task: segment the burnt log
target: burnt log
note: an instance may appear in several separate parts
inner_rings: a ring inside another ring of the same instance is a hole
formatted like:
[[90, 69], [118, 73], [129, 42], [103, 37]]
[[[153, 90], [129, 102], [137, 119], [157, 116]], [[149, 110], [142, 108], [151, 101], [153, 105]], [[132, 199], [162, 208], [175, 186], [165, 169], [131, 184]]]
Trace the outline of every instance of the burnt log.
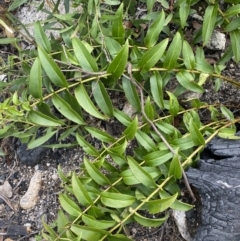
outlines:
[[186, 174], [191, 185], [197, 189], [201, 198], [201, 203], [202, 203], [200, 224], [193, 240], [196, 241], [240, 241], [240, 140], [229, 140], [217, 138], [210, 142], [203, 154], [201, 159], [198, 164], [198, 169], [190, 168], [186, 173]]

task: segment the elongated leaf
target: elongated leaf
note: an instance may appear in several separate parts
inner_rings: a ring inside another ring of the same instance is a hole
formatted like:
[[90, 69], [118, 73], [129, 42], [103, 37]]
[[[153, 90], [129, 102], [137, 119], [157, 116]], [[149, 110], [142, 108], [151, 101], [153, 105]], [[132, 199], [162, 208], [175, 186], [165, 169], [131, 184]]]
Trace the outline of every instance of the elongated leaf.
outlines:
[[171, 115], [176, 116], [178, 114], [179, 108], [179, 104], [177, 98], [176, 99], [175, 95], [168, 91], [166, 91], [170, 98], [169, 105], [169, 111]]
[[235, 4], [237, 5], [233, 5], [233, 6], [228, 8], [225, 13], [225, 16], [229, 18], [230, 17], [234, 16], [240, 13], [240, 4]]
[[185, 39], [183, 42], [183, 47], [182, 51], [183, 59], [185, 65], [187, 69], [194, 69], [195, 67], [195, 59], [192, 48], [191, 47], [187, 41]]
[[156, 187], [156, 185], [153, 179], [150, 174], [145, 171], [132, 157], [128, 156], [127, 161], [128, 159], [128, 163], [133, 174], [141, 183], [147, 187]]
[[58, 210], [57, 221], [57, 226], [58, 230], [57, 228], [58, 233], [63, 233], [64, 231], [65, 229], [66, 231], [66, 226], [69, 222], [68, 218], [67, 218], [62, 209], [60, 209]]
[[140, 112], [141, 110], [141, 105], [139, 97], [137, 93], [136, 86], [128, 79], [124, 77], [122, 79], [122, 83], [123, 87], [126, 97], [129, 102], [137, 112]]
[[191, 0], [184, 0], [180, 5], [179, 13], [180, 15], [181, 26], [183, 29], [186, 24], [186, 21], [189, 15], [190, 9]]
[[157, 227], [164, 223], [167, 220], [168, 216], [162, 217], [164, 218], [157, 219], [153, 219], [147, 218], [143, 216], [136, 212], [133, 217], [135, 221], [143, 226], [148, 227]]
[[89, 127], [85, 127], [86, 130], [94, 137], [100, 140], [101, 141], [109, 143], [115, 142], [115, 139], [110, 135], [105, 132], [104, 132], [97, 128]]
[[8, 11], [11, 11], [15, 9], [28, 1], [29, 0], [16, 0], [18, 1], [13, 1], [11, 5], [9, 6]]
[[173, 156], [173, 155], [170, 151], [166, 150], [160, 150], [162, 151], [157, 150], [159, 151], [155, 151], [148, 154], [149, 155], [144, 156], [144, 160], [145, 160], [147, 165], [150, 166], [158, 166], [166, 162], [172, 158]]
[[124, 208], [132, 205], [135, 201], [135, 197], [133, 196], [128, 195], [119, 193], [117, 193], [103, 192], [100, 194], [101, 198], [101, 202], [108, 207], [117, 208]]
[[142, 69], [143, 71], [147, 71], [155, 65], [159, 60], [162, 56], [166, 48], [168, 43], [168, 39], [164, 39], [163, 41], [153, 47], [144, 54], [138, 63], [138, 67]]
[[167, 51], [166, 57], [165, 57], [163, 65], [166, 68], [170, 70], [171, 69], [175, 68], [177, 63], [177, 59], [179, 58], [181, 52], [182, 46], [182, 41], [181, 34], [178, 32], [177, 32], [174, 37]]
[[107, 70], [107, 73], [111, 73], [115, 79], [118, 79], [123, 73], [126, 67], [128, 56], [128, 50], [129, 48], [128, 39], [125, 44], [121, 50], [113, 60], [110, 64]]
[[239, 47], [240, 35], [239, 30], [236, 30], [230, 33], [231, 45], [234, 56], [234, 60], [238, 63], [240, 60], [240, 45]]
[[135, 136], [136, 136], [137, 141], [148, 151], [151, 152], [151, 151], [155, 151], [157, 148], [153, 140], [145, 133], [139, 130], [138, 130]]
[[54, 94], [52, 100], [53, 103], [57, 110], [64, 116], [68, 119], [80, 125], [81, 125], [85, 124], [81, 116], [74, 110], [73, 109], [68, 103], [56, 94]]
[[162, 31], [165, 19], [165, 15], [164, 11], [162, 11], [158, 18], [151, 24], [148, 30], [145, 39], [144, 37], [144, 42], [147, 47], [150, 48], [154, 46], [158, 40], [161, 31]]
[[175, 177], [177, 179], [181, 179], [182, 177], [182, 169], [181, 164], [179, 159], [179, 155], [177, 153], [173, 158], [170, 165], [169, 172], [169, 176], [171, 176], [171, 175]]
[[178, 196], [178, 193], [177, 193], [172, 196], [166, 198], [155, 200], [148, 201], [147, 203], [149, 210], [150, 213], [153, 214], [159, 213], [164, 211], [171, 206]]
[[85, 152], [92, 156], [98, 156], [99, 154], [97, 150], [89, 143], [82, 137], [77, 133], [76, 134], [76, 138], [79, 145], [83, 148], [84, 152]]
[[59, 126], [64, 124], [64, 122], [60, 120], [54, 119], [53, 118], [43, 114], [40, 112], [35, 111], [31, 110], [29, 113], [28, 117], [31, 122], [41, 126]]
[[93, 202], [89, 195], [87, 191], [79, 179], [76, 175], [75, 171], [72, 176], [72, 186], [75, 197], [76, 197], [80, 204], [87, 206], [88, 205], [93, 205]]
[[126, 126], [129, 126], [132, 121], [132, 119], [125, 113], [117, 109], [114, 109], [114, 113], [113, 114], [116, 119], [121, 123]]
[[49, 233], [52, 240], [56, 239], [58, 236], [55, 232], [50, 226], [43, 222], [44, 229]]
[[121, 51], [122, 47], [119, 43], [120, 42], [118, 42], [112, 38], [108, 37], [104, 37], [104, 41], [107, 48], [110, 53], [110, 54], [112, 57], [116, 57], [117, 54]]
[[83, 222], [84, 222], [87, 226], [97, 228], [102, 230], [103, 229], [107, 229], [115, 225], [116, 223], [116, 221], [110, 220], [97, 220], [92, 216], [84, 214], [82, 217]]
[[222, 113], [228, 120], [233, 121], [234, 120], [234, 116], [232, 112], [227, 108], [225, 106], [221, 106], [220, 108]]
[[125, 43], [124, 42], [125, 31], [122, 23], [123, 15], [123, 2], [119, 7], [115, 14], [115, 15], [117, 18], [112, 21], [112, 34], [113, 38], [121, 44]]
[[153, 96], [153, 98], [156, 103], [159, 107], [163, 109], [164, 108], [163, 95], [163, 83], [160, 73], [156, 71], [155, 70], [153, 74], [150, 78], [150, 84], [151, 92]]
[[237, 18], [230, 20], [232, 21], [228, 24], [227, 25], [225, 28], [226, 33], [227, 32], [231, 32], [238, 29], [240, 25], [240, 17], [237, 17]]
[[102, 174], [91, 162], [86, 159], [86, 157], [84, 157], [84, 164], [88, 173], [94, 181], [100, 185], [104, 185], [111, 184], [110, 182], [105, 175]]
[[95, 60], [88, 51], [84, 44], [77, 38], [76, 37], [72, 39], [72, 43], [75, 55], [80, 65], [83, 69], [83, 70], [96, 72], [98, 69], [98, 68], [97, 64]]
[[126, 237], [125, 235], [121, 234], [117, 234], [113, 235], [107, 237], [108, 241], [132, 241], [132, 239]]
[[65, 77], [62, 72], [58, 66], [41, 47], [39, 45], [38, 50], [38, 52], [41, 63], [42, 66], [52, 83], [57, 86], [62, 87], [67, 87], [68, 85], [68, 84]]
[[203, 93], [204, 91], [204, 89], [195, 82], [194, 81], [194, 77], [189, 72], [185, 71], [181, 71], [176, 74], [176, 77], [179, 83], [188, 90], [199, 93]]
[[95, 117], [101, 119], [106, 119], [106, 117], [101, 114], [97, 109], [91, 100], [85, 89], [83, 85], [79, 85], [75, 90], [75, 95], [77, 100], [79, 104], [86, 112]]
[[33, 97], [37, 98], [42, 99], [42, 69], [41, 64], [38, 57], [37, 57], [34, 62], [31, 69], [29, 79], [29, 87], [30, 93], [31, 93]]
[[72, 200], [71, 199], [67, 194], [60, 194], [59, 196], [59, 200], [61, 205], [64, 210], [72, 216], [76, 217], [80, 215], [81, 214], [81, 210], [77, 204]]
[[51, 51], [51, 46], [50, 42], [48, 38], [44, 32], [42, 27], [39, 21], [37, 21], [34, 25], [34, 36], [36, 43], [40, 46], [48, 53], [52, 52]]
[[210, 38], [214, 29], [216, 21], [218, 9], [218, 4], [214, 4], [216, 5], [209, 5], [205, 11], [204, 17], [203, 19], [202, 34], [203, 40], [203, 44], [206, 45]]
[[198, 57], [196, 57], [195, 69], [196, 69], [204, 73], [210, 74], [214, 72], [213, 68], [210, 64], [206, 62], [207, 61]]
[[191, 118], [189, 124], [189, 130], [193, 141], [195, 145], [204, 145], [205, 143], [205, 141], [201, 133], [195, 124], [193, 118]]
[[129, 140], [133, 139], [135, 135], [138, 128], [138, 122], [137, 115], [132, 122], [125, 130], [123, 133], [125, 137]]
[[28, 149], [32, 149], [37, 147], [41, 145], [50, 139], [57, 131], [51, 131], [51, 128], [49, 128], [46, 134], [33, 141], [31, 141], [28, 145]]

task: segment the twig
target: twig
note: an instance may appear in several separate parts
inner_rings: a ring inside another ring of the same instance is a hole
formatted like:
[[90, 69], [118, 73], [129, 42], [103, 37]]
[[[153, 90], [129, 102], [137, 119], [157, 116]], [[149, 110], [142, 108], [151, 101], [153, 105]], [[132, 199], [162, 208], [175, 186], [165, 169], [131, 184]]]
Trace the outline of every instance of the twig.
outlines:
[[19, 241], [20, 241], [33, 235], [39, 233], [39, 231], [34, 231], [36, 232], [33, 232], [18, 239], [16, 240]]
[[[135, 80], [132, 75], [132, 65], [129, 63], [128, 62], [127, 71], [129, 75], [130, 76], [128, 76], [124, 74], [124, 78], [125, 77], [131, 81], [139, 90], [141, 99], [141, 110], [144, 117], [147, 121], [152, 127], [156, 133], [161, 139], [168, 148], [172, 153], [175, 157], [176, 153], [164, 137], [159, 131], [153, 122], [149, 119], [144, 110], [144, 97], [143, 92], [141, 87]], [[193, 200], [193, 203], [196, 202], [196, 199], [193, 193], [189, 183], [186, 175], [182, 167], [183, 166], [181, 166], [183, 178], [185, 184]]]
[[0, 192], [0, 197], [14, 212], [15, 210], [15, 209], [12, 205], [7, 197], [1, 193]]

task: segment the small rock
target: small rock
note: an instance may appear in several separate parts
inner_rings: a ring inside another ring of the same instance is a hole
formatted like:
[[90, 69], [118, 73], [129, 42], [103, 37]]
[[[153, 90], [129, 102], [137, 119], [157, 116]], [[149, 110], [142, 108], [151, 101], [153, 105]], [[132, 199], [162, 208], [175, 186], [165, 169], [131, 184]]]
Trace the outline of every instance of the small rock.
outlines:
[[224, 50], [225, 48], [226, 43], [226, 39], [225, 34], [222, 33], [215, 30], [214, 30], [211, 37], [209, 41], [206, 45], [206, 47], [212, 50]]
[[42, 175], [40, 171], [36, 171], [31, 179], [29, 187], [27, 191], [23, 197], [21, 198], [20, 202], [20, 206], [24, 209], [30, 209], [34, 207], [37, 203], [38, 199], [38, 194], [41, 187], [41, 179]]
[[13, 197], [12, 196], [12, 188], [8, 181], [5, 181], [3, 185], [0, 186], [0, 193], [1, 193], [5, 196], [9, 198]]
[[58, 179], [58, 175], [57, 174], [53, 174], [52, 177], [52, 178], [54, 181]]

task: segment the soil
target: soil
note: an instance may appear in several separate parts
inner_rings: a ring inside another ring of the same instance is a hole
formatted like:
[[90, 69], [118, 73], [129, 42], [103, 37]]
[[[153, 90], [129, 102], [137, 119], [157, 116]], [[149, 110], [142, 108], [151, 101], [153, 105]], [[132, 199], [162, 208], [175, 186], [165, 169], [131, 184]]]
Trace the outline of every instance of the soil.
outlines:
[[[80, 148], [66, 149], [57, 149], [51, 152], [42, 158], [41, 162], [33, 167], [27, 166], [20, 161], [17, 156], [16, 150], [18, 146], [18, 142], [12, 139], [8, 139], [0, 144], [7, 149], [9, 155], [0, 158], [0, 186], [7, 180], [12, 187], [13, 191], [12, 197], [7, 200], [7, 202], [0, 198], [0, 221], [3, 221], [22, 226], [27, 226], [29, 233], [24, 236], [0, 236], [0, 241], [9, 239], [14, 240], [30, 240], [32, 241], [37, 240], [37, 234], [42, 228], [42, 220], [48, 223], [54, 222], [59, 208], [58, 195], [62, 190], [61, 182], [57, 174], [58, 164], [66, 175], [70, 171], [78, 171], [82, 162], [83, 152]], [[169, 219], [161, 227], [155, 228], [145, 228], [135, 223], [127, 226], [126, 231], [133, 240], [140, 241], [184, 241], [173, 218], [170, 213]], [[240, 108], [236, 106], [240, 103], [240, 90], [229, 84], [223, 83], [218, 93], [214, 92], [214, 82], [209, 79], [205, 85], [206, 92], [202, 95], [201, 100], [210, 103], [222, 103], [231, 105], [232, 109], [237, 111]], [[42, 171], [42, 183], [39, 195], [39, 200], [36, 206], [32, 209], [28, 211], [21, 209], [19, 205], [20, 199], [27, 190], [31, 179], [36, 170]], [[193, 237], [201, 222], [200, 219], [201, 204], [197, 192], [195, 191], [198, 201], [195, 205], [194, 209], [187, 213], [188, 223], [188, 230]], [[233, 62], [231, 60], [223, 74], [232, 78], [238, 79], [240, 74], [240, 67]], [[189, 198], [186, 191], [184, 191], [183, 200], [191, 204], [191, 198]], [[208, 51], [210, 56], [216, 55], [214, 58], [219, 58], [221, 52]], [[0, 234], [6, 231], [0, 228]], [[208, 118], [204, 113], [203, 117]], [[13, 211], [11, 207], [15, 209]]]

